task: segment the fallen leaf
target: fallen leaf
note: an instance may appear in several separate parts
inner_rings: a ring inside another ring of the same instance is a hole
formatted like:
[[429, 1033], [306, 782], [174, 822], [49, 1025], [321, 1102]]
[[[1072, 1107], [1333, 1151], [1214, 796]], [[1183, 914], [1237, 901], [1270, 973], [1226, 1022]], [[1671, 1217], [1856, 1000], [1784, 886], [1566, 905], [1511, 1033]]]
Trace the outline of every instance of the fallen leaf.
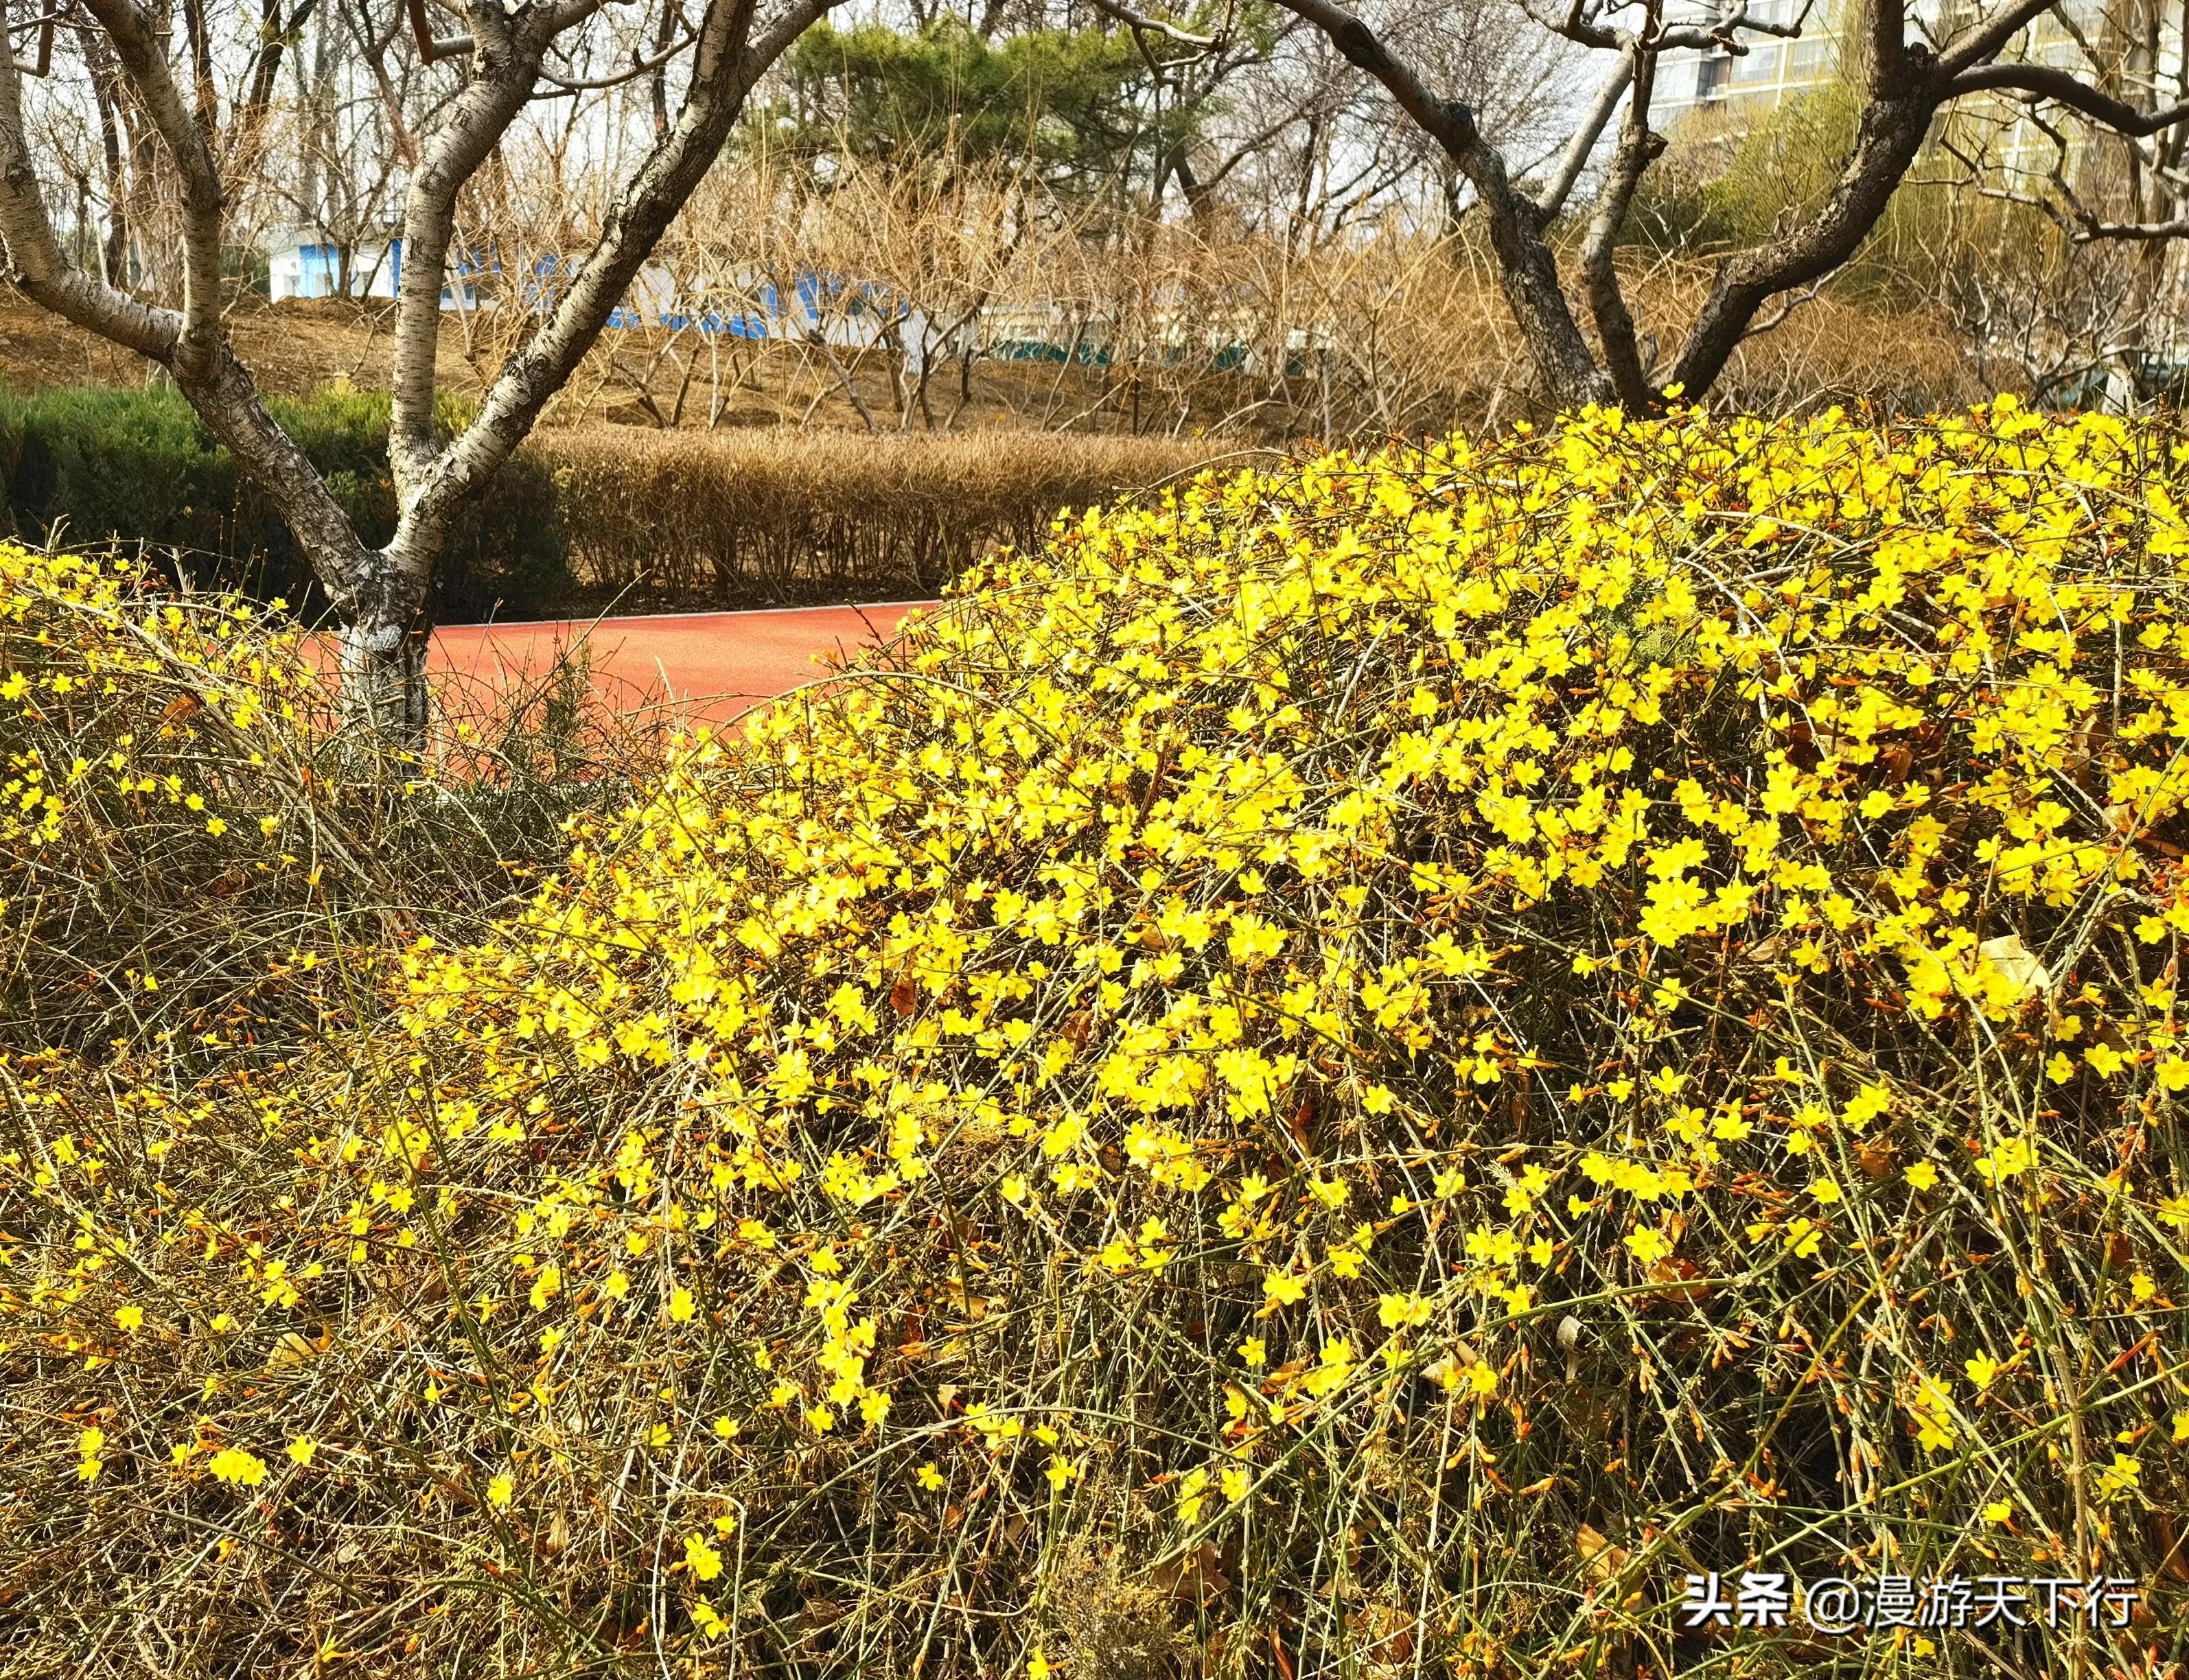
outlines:
[[2054, 981], [2043, 963], [2029, 952], [2017, 934], [2008, 934], [1983, 942], [1978, 947], [1979, 954], [2025, 998], [2050, 993]]
[[266, 1370], [275, 1371], [295, 1366], [308, 1361], [316, 1356], [318, 1350], [301, 1334], [292, 1330], [282, 1332], [267, 1360]]
[[1575, 1536], [1576, 1552], [1582, 1564], [1584, 1579], [1592, 1587], [1604, 1585], [1620, 1575], [1632, 1558], [1627, 1549], [1615, 1545], [1593, 1527], [1585, 1524], [1579, 1526]]

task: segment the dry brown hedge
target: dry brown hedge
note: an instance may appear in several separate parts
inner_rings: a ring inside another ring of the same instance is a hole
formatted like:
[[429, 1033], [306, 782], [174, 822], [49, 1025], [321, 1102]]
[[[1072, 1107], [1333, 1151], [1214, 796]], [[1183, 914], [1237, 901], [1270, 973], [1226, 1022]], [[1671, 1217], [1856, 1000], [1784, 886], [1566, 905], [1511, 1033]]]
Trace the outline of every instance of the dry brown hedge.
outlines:
[[1081, 508], [1163, 482], [1225, 453], [1222, 446], [1151, 438], [1001, 432], [957, 436], [868, 437], [844, 433], [748, 433], [686, 436], [608, 426], [543, 431], [536, 448], [553, 467], [575, 571], [588, 587], [631, 597], [732, 601], [795, 596], [851, 582], [883, 594], [930, 596], [960, 568], [998, 544], [1027, 545], [1045, 533], [1060, 507]]

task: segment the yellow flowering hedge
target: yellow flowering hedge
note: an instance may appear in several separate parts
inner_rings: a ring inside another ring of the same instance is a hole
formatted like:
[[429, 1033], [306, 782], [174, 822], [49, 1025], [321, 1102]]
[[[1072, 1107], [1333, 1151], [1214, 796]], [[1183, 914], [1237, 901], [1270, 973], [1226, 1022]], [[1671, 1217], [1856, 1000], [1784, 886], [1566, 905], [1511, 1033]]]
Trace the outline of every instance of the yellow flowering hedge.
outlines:
[[[1041, 553], [1002, 557], [874, 660], [677, 755], [619, 817], [574, 821], [567, 868], [484, 938], [410, 945], [397, 1010], [286, 1065], [119, 1089], [54, 1056], [12, 1066], [0, 1332], [17, 1423], [0, 1462], [0, 1620], [95, 1557], [116, 1609], [55, 1624], [57, 1640], [164, 1615], [212, 1654], [261, 1652], [411, 1673], [465, 1663], [729, 1673], [1575, 1673], [1700, 1660], [1673, 1615], [1688, 1571], [2135, 1577], [2151, 1596], [2135, 1629], [2018, 1635], [2021, 1664], [2179, 1660], [2189, 1495], [2189, 1181], [2177, 953], [2188, 926], [2189, 447], [2152, 424], [2035, 416], [2008, 401], [1923, 424], [1584, 416], [1507, 440], [1245, 472], [1061, 523]], [[1795, 1630], [1737, 1632], [1745, 1671], [1994, 1672], [1981, 1637], [1821, 1644]]]
[[235, 597], [184, 597], [148, 586], [133, 563], [116, 557], [41, 552], [0, 543], [0, 1010], [8, 1039], [91, 1041], [174, 1027], [218, 996], [223, 1009], [267, 1006], [268, 963], [247, 976], [222, 969], [246, 926], [277, 953], [296, 944], [320, 874], [341, 852], [310, 795], [310, 731], [327, 708], [293, 633], [277, 631], [265, 612]]
[[234, 1045], [348, 1008], [341, 968], [383, 954], [387, 925], [444, 919], [503, 893], [523, 859], [560, 857], [557, 822], [584, 793], [573, 766], [593, 767], [611, 737], [598, 713], [556, 692], [562, 671], [486, 716], [475, 693], [451, 690], [441, 738], [425, 752], [364, 753], [338, 727], [330, 649], [317, 650], [275, 601], [269, 609], [234, 596], [177, 594], [118, 556], [41, 552], [0, 542], [0, 1044], [105, 1047], [160, 1038]]

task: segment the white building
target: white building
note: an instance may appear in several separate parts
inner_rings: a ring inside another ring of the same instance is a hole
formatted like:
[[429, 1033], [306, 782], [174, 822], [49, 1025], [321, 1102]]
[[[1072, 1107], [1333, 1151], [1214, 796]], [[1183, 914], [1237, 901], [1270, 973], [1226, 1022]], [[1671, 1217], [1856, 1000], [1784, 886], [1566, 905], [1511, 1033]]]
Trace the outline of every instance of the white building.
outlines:
[[[1707, 116], [1734, 133], [1790, 99], [1826, 86], [1842, 74], [1847, 31], [1860, 27], [1865, 8], [1857, 0], [1750, 0], [1749, 14], [1764, 25], [1802, 27], [1796, 40], [1741, 31], [1739, 55], [1722, 48], [1666, 52], [1660, 60], [1652, 102], [1653, 124], [1673, 133], [1682, 119]], [[2104, 52], [2118, 45], [2118, 16], [2106, 0], [2070, 0], [2039, 17], [2005, 55], [2091, 74], [2084, 42]], [[2010, 172], [2049, 173], [2057, 156], [2055, 142], [2027, 118], [2020, 102], [1990, 99], [1959, 101], [1956, 108], [2004, 121], [1991, 150], [1991, 161]], [[1932, 40], [1950, 35], [1972, 12], [1966, 0], [1914, 0], [1910, 21], [1923, 23]], [[2155, 82], [2163, 88], [2178, 84], [2183, 30], [2178, 18], [2168, 18], [2162, 27]], [[1731, 5], [1677, 8], [1677, 21], [1705, 21], [1731, 10]]]
[[[1782, 103], [1788, 96], [1822, 86], [1837, 76], [1840, 64], [1839, 26], [1843, 18], [1859, 14], [1851, 0], [1813, 0], [1796, 41], [1743, 31], [1739, 38], [1747, 49], [1739, 56], [1723, 49], [1667, 51], [1659, 61], [1651, 107], [1653, 123], [1669, 131], [1680, 119], [1699, 112], [1717, 113], [1736, 122], [1751, 120]], [[1768, 25], [1790, 25], [1802, 17], [1802, 0], [1754, 0], [1748, 9], [1755, 19]]]
[[[269, 294], [273, 301], [331, 297], [341, 292], [343, 268], [341, 247], [317, 230], [292, 229], [279, 231], [267, 241]], [[399, 236], [362, 240], [350, 248], [347, 294], [354, 298], [394, 299], [400, 285], [403, 242]], [[445, 310], [467, 310], [482, 307], [475, 286], [444, 286], [440, 307]], [[460, 257], [455, 263], [460, 271], [465, 267]]]
[[[269, 244], [269, 286], [272, 299], [332, 297], [341, 290], [343, 265], [339, 246], [314, 238], [310, 233], [288, 230]], [[400, 239], [387, 241], [360, 242], [350, 251], [347, 291], [351, 297], [393, 298], [399, 277]]]

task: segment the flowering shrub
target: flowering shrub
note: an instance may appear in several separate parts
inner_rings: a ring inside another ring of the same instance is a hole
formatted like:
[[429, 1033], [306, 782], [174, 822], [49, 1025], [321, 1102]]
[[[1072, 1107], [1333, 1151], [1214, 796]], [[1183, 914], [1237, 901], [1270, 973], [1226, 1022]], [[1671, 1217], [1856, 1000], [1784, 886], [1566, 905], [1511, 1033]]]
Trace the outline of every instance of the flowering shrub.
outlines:
[[[146, 589], [127, 561], [0, 545], [0, 1004], [11, 1038], [103, 1039], [175, 1021], [215, 992], [226, 1007], [288, 978], [278, 962], [320, 913], [309, 902], [342, 847], [310, 794], [311, 727], [326, 708], [291, 633], [269, 629], [266, 613], [234, 597], [183, 598]], [[222, 970], [237, 943], [263, 945], [250, 976]], [[256, 942], [232, 936], [249, 926]]]
[[439, 738], [421, 752], [364, 753], [338, 729], [329, 649], [317, 649], [276, 600], [269, 609], [233, 595], [178, 595], [117, 558], [0, 546], [0, 1044], [107, 1047], [159, 1038], [229, 1046], [353, 1010], [359, 987], [338, 971], [387, 956], [388, 927], [474, 918], [531, 864], [560, 857], [559, 819], [608, 787], [599, 772], [625, 759], [646, 724], [615, 725], [584, 698], [580, 671], [558, 667], [534, 687], [484, 696], [446, 682]]
[[[567, 868], [485, 937], [416, 940], [402, 953], [400, 1013], [281, 1066], [116, 1090], [54, 1056], [14, 1067], [0, 1326], [18, 1408], [0, 1601], [52, 1603], [60, 1562], [85, 1557], [213, 1651], [312, 1654], [410, 1673], [494, 1643], [512, 1666], [868, 1672], [1561, 1673], [1700, 1660], [1671, 1611], [1686, 1571], [2135, 1577], [2151, 1597], [2134, 1629], [2027, 1631], [2018, 1661], [2160, 1665], [2184, 1624], [2180, 1519], [2189, 1501], [2180, 942], [2189, 929], [2189, 582], [2184, 446], [2149, 425], [2035, 417], [2005, 400], [1921, 426], [1583, 416], [1547, 433], [1222, 478], [1060, 524], [1041, 553], [1001, 557], [871, 663], [775, 705], [737, 740], [691, 739], [619, 817], [574, 820]], [[1989, 1672], [1983, 1640], [1905, 1630], [1858, 1660]], [[1747, 1672], [1802, 1672], [1842, 1648], [1761, 1632]]]

